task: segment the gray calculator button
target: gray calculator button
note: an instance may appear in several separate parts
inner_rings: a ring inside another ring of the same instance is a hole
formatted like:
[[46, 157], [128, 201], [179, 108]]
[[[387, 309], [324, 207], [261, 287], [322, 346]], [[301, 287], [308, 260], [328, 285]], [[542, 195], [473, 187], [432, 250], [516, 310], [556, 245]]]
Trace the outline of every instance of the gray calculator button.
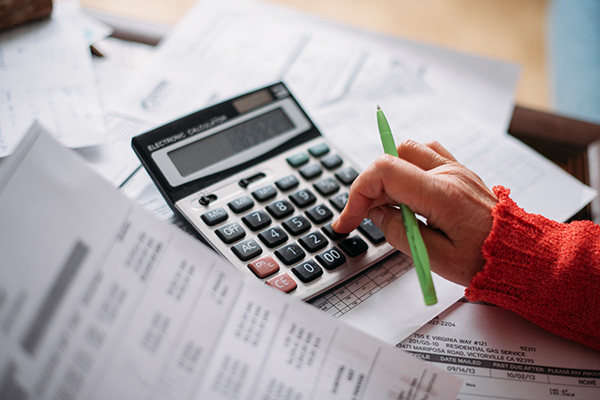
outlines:
[[259, 233], [258, 237], [267, 247], [272, 248], [276, 247], [284, 243], [288, 240], [288, 236], [283, 229], [278, 226], [273, 226]]
[[253, 239], [247, 239], [233, 246], [232, 250], [241, 261], [246, 261], [251, 259], [261, 254], [262, 253], [262, 249], [258, 243]]
[[283, 227], [291, 234], [296, 236], [306, 232], [311, 228], [311, 223], [304, 217], [300, 215], [288, 219], [282, 223]]
[[200, 217], [208, 226], [213, 226], [227, 219], [228, 215], [227, 211], [222, 207], [220, 207], [205, 213]]
[[314, 231], [301, 237], [298, 241], [307, 251], [312, 252], [316, 252], [322, 249], [328, 245], [328, 241], [322, 233], [318, 231]]
[[344, 209], [346, 204], [347, 204], [349, 193], [345, 192], [330, 198], [330, 202], [335, 209], [340, 212]]
[[229, 208], [234, 212], [236, 213], [240, 213], [249, 209], [253, 207], [254, 205], [254, 200], [249, 196], [243, 196], [241, 197], [236, 199], [228, 203]]
[[310, 282], [319, 277], [323, 274], [322, 268], [315, 263], [315, 262], [311, 260], [307, 260], [292, 268], [292, 272], [303, 282], [306, 283]]
[[346, 258], [335, 246], [323, 252], [318, 254], [315, 258], [323, 267], [329, 270], [335, 269], [340, 266], [346, 262]]
[[275, 183], [277, 187], [278, 188], [282, 191], [290, 190], [290, 189], [294, 188], [299, 185], [299, 182], [295, 175], [290, 175], [276, 181]]
[[320, 194], [324, 196], [328, 196], [338, 191], [340, 188], [339, 184], [332, 178], [328, 177], [320, 180], [316, 182], [313, 186]]
[[290, 215], [294, 212], [294, 207], [289, 201], [285, 200], [280, 200], [266, 206], [267, 211], [276, 219], [281, 219], [286, 217]]
[[309, 156], [305, 153], [299, 153], [294, 155], [287, 158], [286, 159], [289, 165], [295, 168], [305, 164], [309, 161]]
[[306, 214], [313, 223], [318, 224], [325, 222], [329, 220], [333, 217], [333, 213], [329, 208], [322, 204], [321, 204], [306, 210]]
[[246, 233], [244, 229], [236, 222], [234, 222], [223, 226], [215, 231], [216, 235], [226, 244], [232, 243], [244, 237]]
[[268, 185], [266, 186], [258, 189], [252, 192], [252, 196], [258, 201], [263, 202], [268, 200], [276, 196], [277, 192], [276, 188], [272, 185]]
[[320, 157], [326, 154], [330, 151], [329, 147], [324, 143], [321, 143], [316, 145], [309, 148], [308, 150], [310, 154], [314, 157]]
[[384, 234], [370, 219], [366, 218], [362, 222], [359, 226], [358, 229], [365, 237], [374, 244], [378, 244], [383, 242], [386, 240]]
[[298, 207], [305, 207], [312, 204], [316, 202], [316, 198], [314, 194], [309, 190], [303, 189], [305, 190], [300, 190], [294, 193], [289, 196], [292, 202]]
[[321, 163], [326, 169], [331, 170], [332, 170], [338, 167], [343, 164], [343, 160], [340, 156], [336, 154], [333, 154], [328, 156], [321, 159]]
[[332, 240], [339, 240], [347, 237], [348, 236], [347, 232], [346, 234], [342, 234], [337, 232], [333, 230], [332, 225], [331, 223], [328, 224], [323, 226], [322, 229], [325, 234]]
[[269, 225], [272, 221], [268, 214], [261, 210], [251, 212], [243, 217], [242, 216], [242, 221], [251, 229], [254, 231], [261, 229]]
[[358, 177], [358, 173], [351, 167], [347, 167], [335, 173], [336, 178], [338, 178], [344, 185], [348, 186], [352, 184], [354, 180]]
[[310, 164], [299, 169], [299, 173], [301, 174], [304, 179], [312, 179], [317, 177], [321, 175], [323, 171], [321, 167], [317, 164]]
[[276, 256], [286, 265], [291, 265], [296, 263], [301, 260], [305, 257], [305, 253], [299, 245], [295, 243], [291, 243], [286, 245], [275, 251]]

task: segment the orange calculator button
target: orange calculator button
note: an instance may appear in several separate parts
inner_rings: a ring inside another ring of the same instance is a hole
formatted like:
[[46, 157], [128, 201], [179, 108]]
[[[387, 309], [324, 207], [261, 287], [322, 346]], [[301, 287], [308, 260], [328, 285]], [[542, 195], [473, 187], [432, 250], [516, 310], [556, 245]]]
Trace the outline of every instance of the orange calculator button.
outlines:
[[272, 278], [265, 283], [276, 288], [286, 293], [293, 291], [297, 287], [297, 283], [293, 280], [288, 273], [284, 273]]
[[278, 263], [274, 260], [272, 256], [268, 255], [252, 262], [248, 266], [256, 276], [260, 278], [264, 278], [278, 271], [280, 267]]

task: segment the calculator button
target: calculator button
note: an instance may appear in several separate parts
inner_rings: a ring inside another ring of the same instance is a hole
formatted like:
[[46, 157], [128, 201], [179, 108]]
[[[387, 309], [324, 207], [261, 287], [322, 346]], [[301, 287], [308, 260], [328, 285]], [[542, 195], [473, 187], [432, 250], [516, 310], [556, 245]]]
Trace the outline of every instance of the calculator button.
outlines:
[[367, 218], [359, 225], [358, 230], [365, 236], [374, 244], [378, 244], [383, 242], [386, 240], [384, 234], [370, 219]]
[[289, 196], [293, 203], [298, 207], [305, 207], [312, 204], [316, 202], [316, 196], [309, 190], [303, 189], [305, 190], [300, 190], [296, 192]]
[[286, 159], [289, 165], [295, 168], [305, 164], [309, 161], [309, 156], [305, 153], [299, 153], [294, 155], [287, 158]]
[[332, 225], [331, 223], [322, 227], [322, 229], [328, 237], [332, 240], [339, 240], [344, 238], [348, 236], [348, 234], [342, 234], [337, 232], [333, 230]]
[[323, 274], [323, 269], [312, 260], [308, 260], [296, 266], [291, 270], [302, 282], [307, 283], [319, 277]]
[[321, 167], [317, 164], [310, 164], [299, 169], [299, 173], [301, 174], [304, 179], [312, 179], [317, 177], [321, 175], [323, 171]]
[[329, 147], [324, 143], [320, 143], [320, 144], [313, 146], [308, 149], [309, 153], [314, 157], [320, 157], [326, 154], [330, 151]]
[[299, 182], [295, 175], [290, 175], [276, 181], [275, 183], [277, 187], [278, 188], [282, 191], [290, 190], [290, 189], [294, 188], [299, 185]]
[[295, 243], [290, 243], [275, 251], [276, 256], [286, 265], [291, 265], [296, 263], [300, 261], [305, 257], [305, 253], [300, 246]]
[[279, 271], [280, 267], [276, 260], [274, 260], [272, 256], [268, 255], [263, 257], [248, 264], [248, 268], [259, 278], [264, 278], [278, 271]]
[[242, 220], [251, 230], [256, 231], [265, 227], [269, 225], [272, 221], [268, 214], [261, 210], [257, 210], [259, 211], [254, 211], [242, 217]]
[[290, 215], [295, 211], [291, 203], [286, 200], [280, 200], [266, 206], [267, 211], [274, 217], [277, 219], [281, 219]]
[[252, 196], [258, 201], [263, 202], [268, 200], [276, 196], [277, 192], [276, 188], [271, 185], [269, 185], [258, 189], [257, 190], [252, 192]]
[[350, 257], [355, 257], [367, 251], [368, 245], [359, 236], [353, 236], [339, 243], [340, 248]]
[[307, 210], [306, 213], [309, 218], [313, 223], [318, 224], [322, 223], [327, 221], [333, 217], [333, 213], [329, 208], [322, 204], [321, 204]]
[[334, 154], [328, 156], [321, 159], [321, 163], [326, 169], [331, 170], [332, 170], [342, 165], [343, 161], [341, 157], [338, 155]]
[[347, 167], [347, 168], [341, 170], [335, 173], [335, 175], [343, 184], [348, 186], [348, 185], [352, 184], [354, 180], [358, 177], [358, 173], [351, 167]]
[[338, 183], [332, 178], [328, 177], [320, 180], [316, 182], [313, 186], [320, 194], [324, 196], [328, 196], [338, 191], [340, 187]]
[[282, 223], [283, 227], [291, 234], [296, 236], [306, 232], [311, 228], [310, 222], [303, 216], [299, 215], [291, 218], [287, 220]]
[[347, 204], [349, 193], [345, 192], [330, 198], [330, 202], [335, 209], [340, 212], [344, 209], [346, 204]]
[[233, 246], [232, 250], [241, 261], [246, 261], [251, 259], [261, 254], [262, 253], [262, 249], [259, 245], [254, 239], [250, 238], [243, 241]]
[[228, 215], [227, 211], [222, 207], [220, 207], [206, 213], [201, 216], [202, 220], [208, 225], [213, 226], [227, 219]]
[[322, 249], [328, 245], [328, 241], [322, 233], [318, 231], [314, 231], [300, 238], [298, 241], [304, 248], [310, 252], [316, 252]]
[[253, 207], [254, 205], [254, 201], [251, 197], [247, 196], [243, 196], [241, 197], [236, 199], [228, 203], [229, 208], [234, 212], [236, 213], [240, 213], [249, 209]]
[[259, 239], [264, 243], [267, 247], [272, 248], [276, 247], [284, 243], [288, 240], [288, 235], [279, 226], [275, 226], [265, 230], [258, 234]]
[[291, 276], [287, 273], [283, 273], [273, 278], [272, 278], [265, 283], [269, 285], [276, 288], [286, 293], [293, 291], [297, 286], [297, 284]]
[[236, 222], [234, 222], [217, 229], [215, 232], [222, 241], [227, 244], [232, 243], [244, 237], [246, 233], [244, 229]]
[[346, 262], [346, 257], [335, 247], [327, 250], [317, 255], [315, 258], [323, 267], [329, 270], [335, 269]]

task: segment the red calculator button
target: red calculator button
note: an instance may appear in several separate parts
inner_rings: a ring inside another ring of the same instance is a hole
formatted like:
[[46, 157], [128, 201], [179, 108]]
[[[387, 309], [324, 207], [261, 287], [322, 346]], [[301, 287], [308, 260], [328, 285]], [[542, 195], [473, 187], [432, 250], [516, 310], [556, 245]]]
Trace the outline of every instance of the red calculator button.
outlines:
[[276, 288], [286, 293], [293, 291], [297, 287], [297, 283], [293, 280], [288, 273], [284, 273], [272, 278], [265, 283]]
[[278, 263], [274, 260], [272, 256], [269, 255], [261, 258], [255, 261], [251, 262], [248, 266], [256, 276], [260, 278], [264, 278], [278, 271], [280, 267]]

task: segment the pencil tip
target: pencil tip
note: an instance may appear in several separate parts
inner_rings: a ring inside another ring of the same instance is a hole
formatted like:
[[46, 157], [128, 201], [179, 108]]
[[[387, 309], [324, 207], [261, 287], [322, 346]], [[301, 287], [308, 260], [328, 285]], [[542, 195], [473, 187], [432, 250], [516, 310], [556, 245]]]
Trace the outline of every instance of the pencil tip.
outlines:
[[382, 109], [380, 107], [377, 103], [377, 109], [378, 111]]

